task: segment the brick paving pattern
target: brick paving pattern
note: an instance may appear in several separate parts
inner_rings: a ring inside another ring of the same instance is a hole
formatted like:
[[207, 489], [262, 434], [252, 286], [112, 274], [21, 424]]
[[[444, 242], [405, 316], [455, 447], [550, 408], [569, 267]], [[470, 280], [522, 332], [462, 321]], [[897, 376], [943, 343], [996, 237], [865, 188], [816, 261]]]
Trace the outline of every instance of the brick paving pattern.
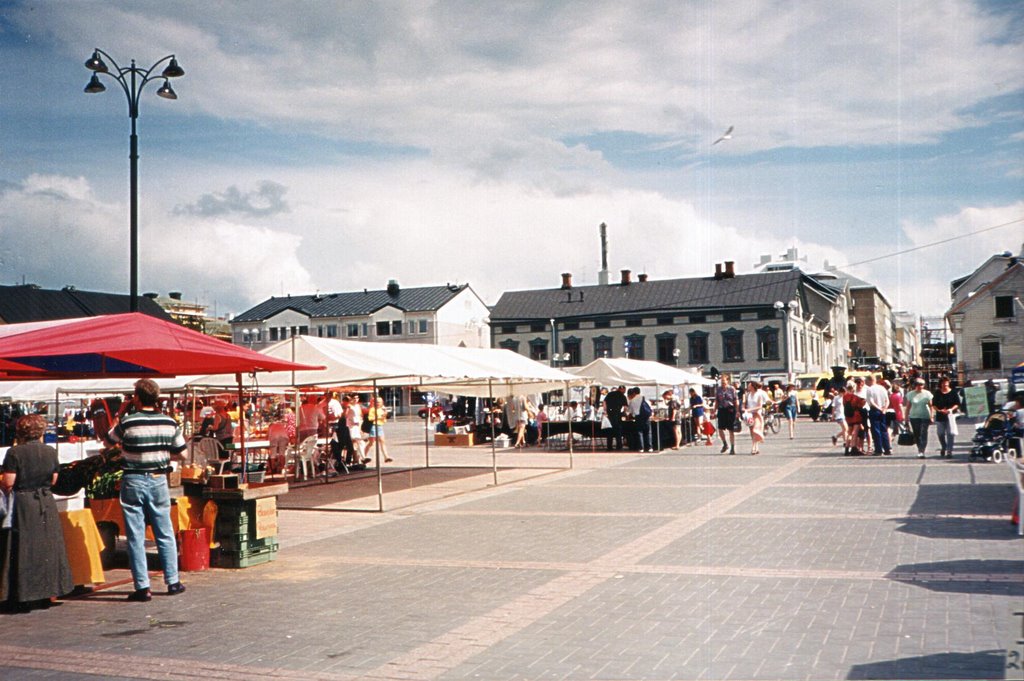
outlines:
[[451, 465], [489, 466], [489, 449], [431, 451], [435, 472], [400, 470], [422, 463], [422, 432], [413, 424], [395, 424], [389, 438], [396, 462], [389, 472], [387, 514], [338, 512], [352, 507], [376, 508], [376, 479], [297, 488], [282, 503], [279, 559], [241, 571], [186, 572], [187, 594], [134, 605], [122, 601], [131, 585], [120, 584], [42, 612], [0, 617], [2, 679], [502, 679], [1024, 679], [1012, 666], [1014, 650], [1024, 650], [1024, 544], [1007, 520], [1014, 491], [1005, 466], [929, 458], [921, 462], [903, 447], [893, 458], [844, 457], [827, 442], [832, 427], [801, 422], [796, 441], [770, 435], [759, 457], [719, 455], [717, 447], [694, 447], [652, 455], [580, 451], [570, 472], [563, 452], [502, 452], [499, 487], [485, 470], [441, 470]]

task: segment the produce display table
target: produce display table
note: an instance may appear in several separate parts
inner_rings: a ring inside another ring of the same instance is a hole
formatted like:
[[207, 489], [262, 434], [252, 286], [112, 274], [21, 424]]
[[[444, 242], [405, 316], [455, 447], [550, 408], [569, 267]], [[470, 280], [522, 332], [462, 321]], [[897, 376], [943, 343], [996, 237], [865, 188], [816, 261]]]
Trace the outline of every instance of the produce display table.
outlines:
[[265, 484], [251, 484], [241, 489], [215, 489], [205, 488], [202, 493], [204, 498], [215, 501], [218, 506], [214, 537], [220, 544], [221, 550], [216, 562], [217, 567], [242, 568], [273, 561], [278, 550], [278, 533], [276, 500], [278, 496], [287, 493], [289, 488], [287, 482], [274, 482]]

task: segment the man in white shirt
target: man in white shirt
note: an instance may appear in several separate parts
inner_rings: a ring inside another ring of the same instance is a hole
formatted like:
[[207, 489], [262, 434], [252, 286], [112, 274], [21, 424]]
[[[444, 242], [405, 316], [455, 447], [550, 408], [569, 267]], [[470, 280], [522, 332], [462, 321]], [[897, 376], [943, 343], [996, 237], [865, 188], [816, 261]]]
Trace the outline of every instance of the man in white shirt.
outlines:
[[889, 406], [888, 390], [882, 383], [877, 381], [873, 375], [868, 375], [865, 380], [866, 385], [865, 394], [869, 417], [875, 456], [883, 455], [891, 455], [891, 445], [885, 417], [885, 413]]

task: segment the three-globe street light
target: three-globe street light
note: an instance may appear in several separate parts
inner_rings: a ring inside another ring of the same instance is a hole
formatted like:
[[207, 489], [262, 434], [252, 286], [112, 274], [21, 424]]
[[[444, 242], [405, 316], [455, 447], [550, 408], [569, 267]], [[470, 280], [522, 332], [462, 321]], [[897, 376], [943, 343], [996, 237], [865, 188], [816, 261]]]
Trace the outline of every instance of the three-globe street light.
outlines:
[[[106, 88], [99, 78], [100, 73], [109, 76], [120, 84], [127, 98], [131, 125], [129, 158], [130, 162], [130, 311], [138, 312], [138, 188], [137, 184], [138, 158], [138, 146], [136, 128], [140, 96], [146, 85], [153, 80], [163, 79], [163, 84], [155, 93], [162, 98], [174, 100], [177, 96], [170, 84], [169, 79], [183, 76], [184, 72], [173, 54], [163, 57], [147, 69], [137, 67], [134, 58], [129, 67], [121, 67], [105, 52], [97, 48], [84, 65], [94, 73], [83, 92], [92, 94], [104, 92]], [[163, 62], [169, 62], [158, 75], [155, 71]], [[107, 65], [104, 58], [111, 64], [112, 68]]]

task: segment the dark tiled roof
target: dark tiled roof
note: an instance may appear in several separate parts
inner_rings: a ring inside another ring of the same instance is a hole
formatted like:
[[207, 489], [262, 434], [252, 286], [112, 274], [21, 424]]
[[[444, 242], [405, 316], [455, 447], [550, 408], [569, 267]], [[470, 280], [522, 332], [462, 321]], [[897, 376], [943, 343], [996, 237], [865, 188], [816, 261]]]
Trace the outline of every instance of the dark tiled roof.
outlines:
[[[130, 311], [130, 295], [85, 291], [68, 288], [60, 290], [43, 289], [33, 285], [0, 286], [0, 321], [8, 324], [126, 313]], [[139, 312], [167, 321], [172, 321], [169, 315], [155, 302], [141, 295], [138, 299]]]
[[726, 308], [744, 308], [770, 306], [777, 301], [789, 301], [801, 293], [801, 286], [806, 286], [831, 299], [835, 298], [835, 291], [814, 281], [798, 270], [791, 271], [740, 275], [726, 279], [702, 278], [637, 281], [627, 285], [618, 284], [575, 287], [570, 290], [554, 289], [508, 292], [503, 294], [491, 312], [491, 323], [508, 320], [583, 317], [665, 311], [695, 311]]
[[273, 297], [234, 317], [231, 322], [248, 322], [263, 321], [287, 309], [295, 310], [313, 318], [357, 316], [367, 315], [389, 305], [408, 312], [436, 311], [469, 286], [468, 284], [400, 289], [394, 297], [385, 290], [380, 290], [280, 297]]

